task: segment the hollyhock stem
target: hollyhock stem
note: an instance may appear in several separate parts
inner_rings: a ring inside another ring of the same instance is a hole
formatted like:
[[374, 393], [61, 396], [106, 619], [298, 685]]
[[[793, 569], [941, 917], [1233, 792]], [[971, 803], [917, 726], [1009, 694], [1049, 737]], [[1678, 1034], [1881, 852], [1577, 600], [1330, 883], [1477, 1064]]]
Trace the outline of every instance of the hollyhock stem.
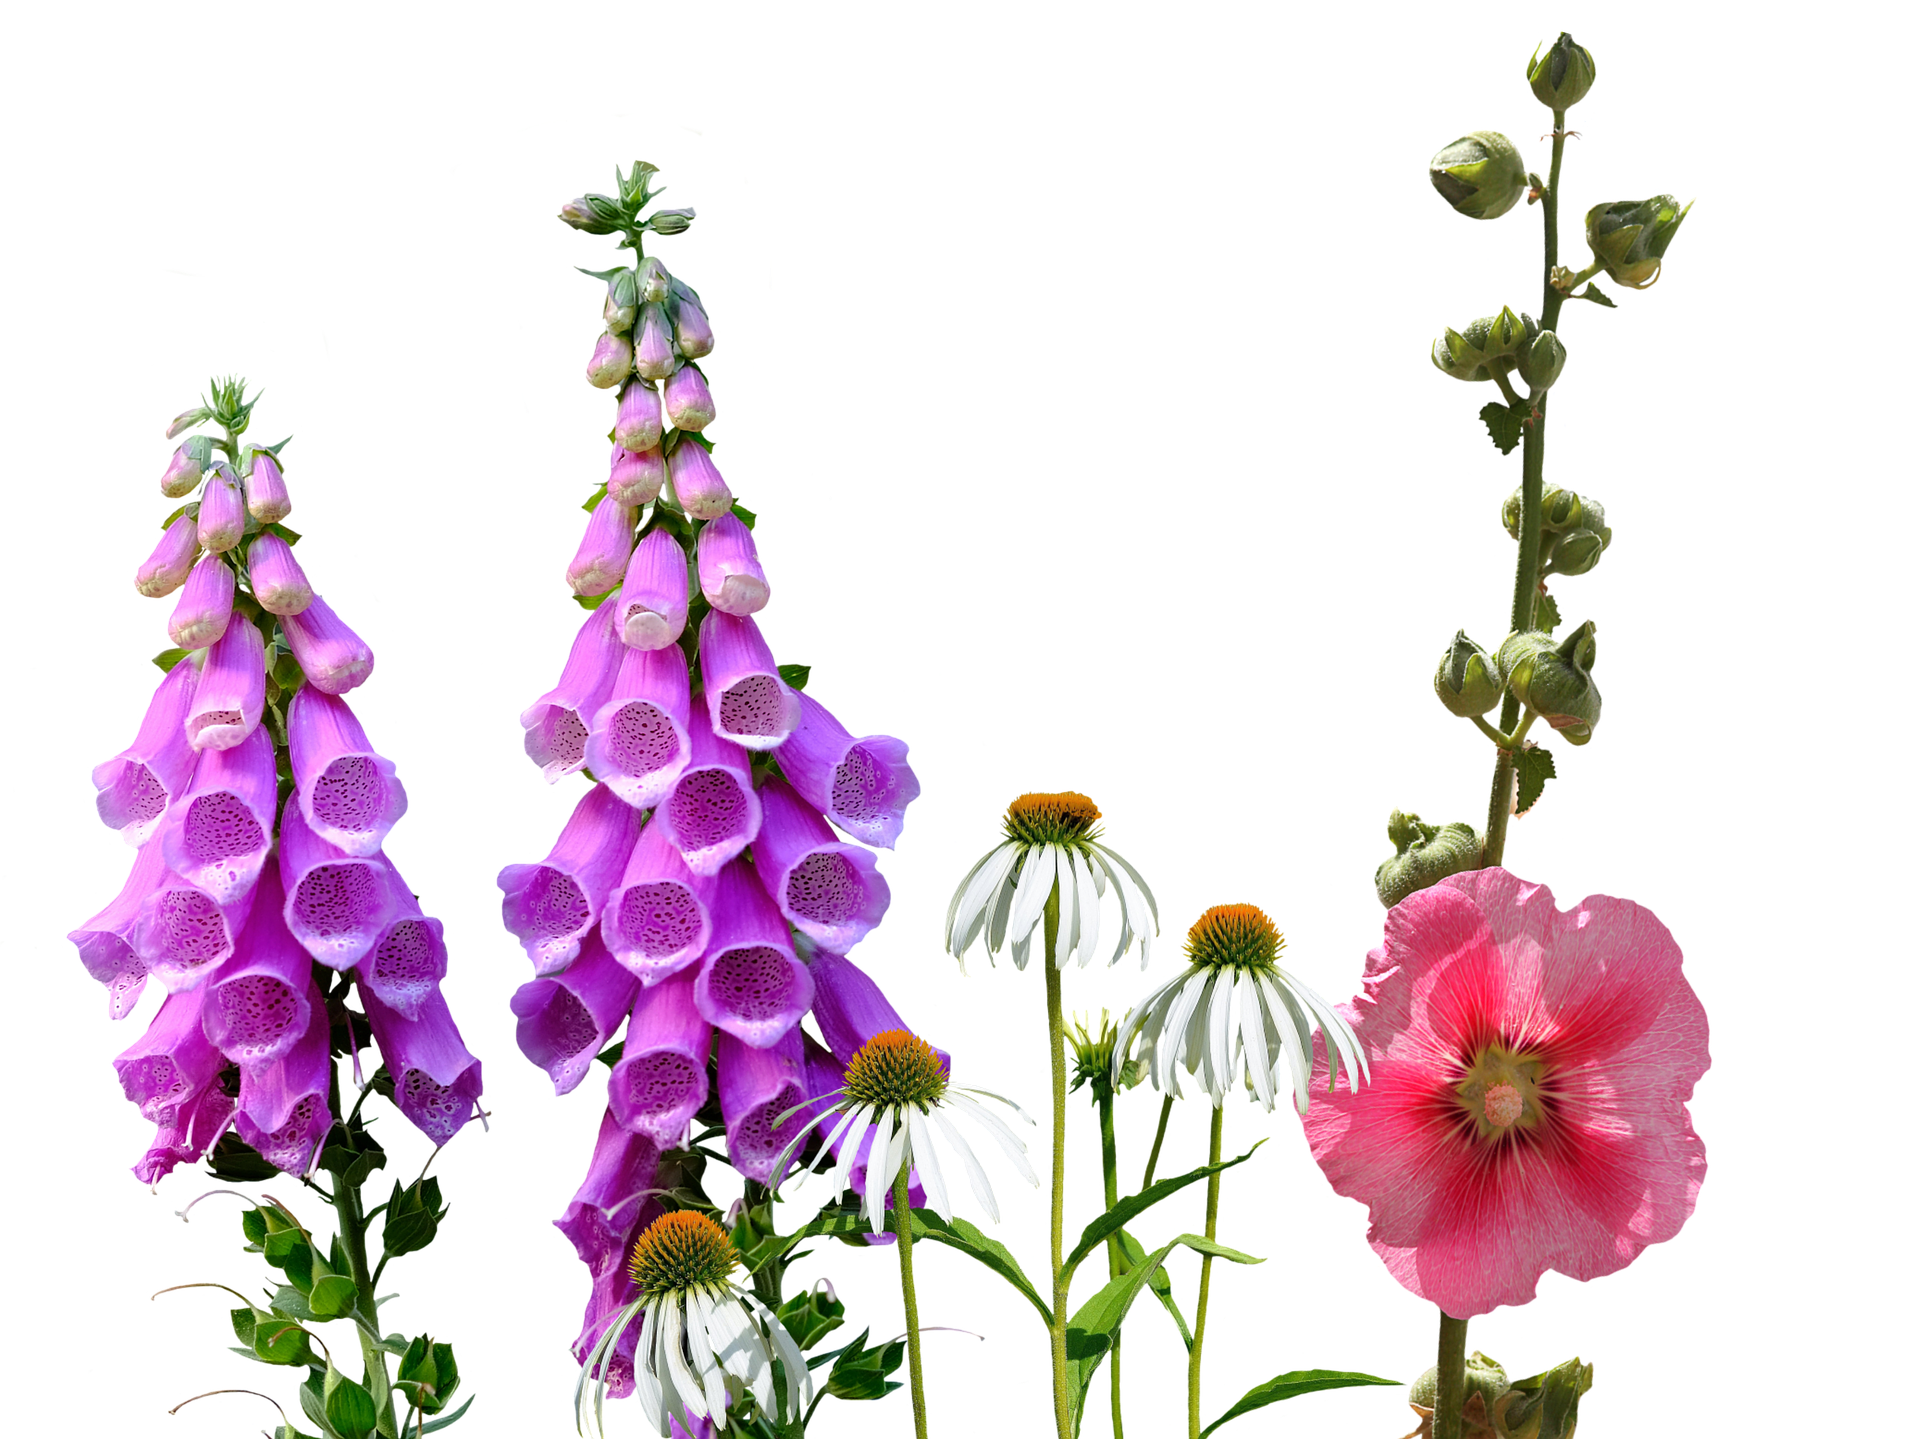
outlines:
[[[1117, 1153], [1113, 1121], [1114, 1097], [1110, 1088], [1103, 1086], [1097, 1091], [1102, 1151], [1103, 1191], [1106, 1207], [1110, 1211], [1118, 1204]], [[1123, 1439], [1121, 1384], [1121, 1334], [1115, 1332], [1110, 1352], [1110, 1406], [1113, 1439]], [[1117, 1234], [1107, 1238], [1110, 1279], [1120, 1277], [1123, 1265], [1123, 1255]]]
[[[1200, 1386], [1202, 1353], [1210, 1286], [1211, 1255], [1203, 1255], [1188, 1368], [1188, 1399], [1189, 1439], [1199, 1439], [1201, 1427], [1200, 1412]], [[1205, 1225], [1205, 1237], [1211, 1241], [1216, 1237], [1220, 1176], [1217, 1171], [1208, 1177]], [[1210, 1130], [1208, 1163], [1217, 1167], [1221, 1163], [1224, 1104], [1213, 1108]]]
[[1067, 1084], [1061, 974], [1055, 959], [1060, 920], [1060, 896], [1057, 881], [1044, 907], [1044, 963], [1050, 1058], [1052, 1114], [1052, 1159], [1050, 1227], [1053, 1318], [1050, 1335], [1056, 1425], [1059, 1439], [1073, 1439], [1069, 1400], [1066, 1334], [1068, 1319], [1068, 1288], [1063, 1270], [1063, 1244]]
[[[1462, 1410], [1465, 1401], [1464, 1378], [1468, 1321], [1451, 1317], [1442, 1310], [1440, 1314], [1437, 1387], [1433, 1425], [1433, 1439], [1461, 1439], [1463, 1421]], [[1560, 141], [1556, 138], [1556, 161]]]
[[916, 1439], [927, 1439], [928, 1430], [922, 1371], [920, 1330], [912, 1264], [911, 1201], [909, 1189], [909, 1165], [904, 1161], [894, 1179], [893, 1200], [897, 1231], [910, 1377], [910, 1389]]
[[1153, 1144], [1151, 1148], [1140, 1189], [1144, 1190], [1151, 1185], [1167, 1129], [1174, 1102], [1174, 1096], [1170, 1093], [1164, 1097]]

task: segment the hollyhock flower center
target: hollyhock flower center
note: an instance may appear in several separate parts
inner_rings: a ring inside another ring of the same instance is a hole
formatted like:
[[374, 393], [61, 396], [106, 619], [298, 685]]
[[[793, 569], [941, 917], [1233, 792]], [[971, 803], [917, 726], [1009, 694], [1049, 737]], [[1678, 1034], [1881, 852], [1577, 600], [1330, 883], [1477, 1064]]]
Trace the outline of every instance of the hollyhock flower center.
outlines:
[[1187, 954], [1193, 963], [1215, 968], [1265, 969], [1273, 966], [1285, 940], [1269, 917], [1257, 907], [1245, 903], [1210, 907], [1195, 923], [1188, 933]]
[[845, 1073], [845, 1092], [856, 1105], [895, 1108], [910, 1105], [927, 1110], [944, 1095], [949, 1081], [939, 1054], [929, 1043], [903, 1029], [890, 1029], [874, 1035], [851, 1059]]
[[701, 1290], [722, 1287], [739, 1263], [739, 1255], [724, 1230], [713, 1219], [694, 1211], [684, 1210], [667, 1213], [646, 1227], [636, 1239], [629, 1256], [629, 1272], [645, 1296], [654, 1297], [676, 1291]]
[[1004, 822], [1007, 838], [1027, 845], [1068, 844], [1093, 838], [1100, 811], [1091, 798], [1076, 792], [1022, 794], [1009, 805]]
[[1492, 1141], [1512, 1130], [1531, 1130], [1542, 1122], [1545, 1111], [1542, 1092], [1549, 1068], [1538, 1055], [1516, 1054], [1497, 1043], [1486, 1046], [1478, 1055], [1454, 1091], [1478, 1138]]

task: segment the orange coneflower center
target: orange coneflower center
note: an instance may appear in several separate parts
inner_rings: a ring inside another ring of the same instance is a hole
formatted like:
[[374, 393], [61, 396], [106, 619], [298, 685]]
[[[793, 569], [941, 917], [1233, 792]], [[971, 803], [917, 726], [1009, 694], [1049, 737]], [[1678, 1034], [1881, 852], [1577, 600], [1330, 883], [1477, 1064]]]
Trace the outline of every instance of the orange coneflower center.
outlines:
[[629, 1273], [645, 1295], [653, 1296], [673, 1291], [709, 1288], [722, 1285], [739, 1262], [739, 1256], [725, 1231], [709, 1216], [688, 1210], [667, 1213], [645, 1228], [635, 1241], [629, 1259]]
[[1264, 911], [1250, 904], [1231, 904], [1211, 907], [1195, 922], [1188, 934], [1187, 955], [1195, 963], [1217, 968], [1265, 968], [1273, 964], [1284, 945], [1284, 938]]
[[1090, 838], [1100, 815], [1098, 807], [1088, 796], [1075, 792], [1022, 794], [1008, 806], [1004, 823], [1008, 838], [1032, 845], [1067, 842]]
[[846, 1068], [845, 1086], [848, 1097], [861, 1106], [899, 1107], [912, 1104], [925, 1110], [944, 1094], [949, 1080], [938, 1052], [924, 1040], [904, 1030], [896, 1029], [875, 1034], [854, 1056]]

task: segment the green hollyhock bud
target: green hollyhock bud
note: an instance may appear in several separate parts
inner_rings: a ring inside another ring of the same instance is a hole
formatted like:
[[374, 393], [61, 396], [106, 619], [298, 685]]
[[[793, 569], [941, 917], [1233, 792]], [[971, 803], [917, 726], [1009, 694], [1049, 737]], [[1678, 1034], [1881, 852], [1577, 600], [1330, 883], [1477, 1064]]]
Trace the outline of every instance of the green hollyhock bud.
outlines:
[[1578, 523], [1567, 525], [1545, 546], [1544, 572], [1550, 574], [1581, 575], [1593, 569], [1611, 542], [1611, 528], [1606, 525], [1604, 507], [1596, 500], [1578, 496]]
[[1456, 717], [1471, 717], [1484, 715], [1500, 704], [1504, 691], [1493, 657], [1458, 630], [1454, 640], [1444, 653], [1434, 676], [1434, 690], [1444, 707]]
[[1621, 201], [1592, 207], [1586, 218], [1587, 241], [1596, 260], [1616, 282], [1641, 290], [1657, 281], [1666, 249], [1692, 206], [1681, 208], [1671, 195], [1659, 195], [1643, 201]]
[[1444, 373], [1465, 381], [1486, 381], [1514, 369], [1520, 351], [1540, 332], [1531, 317], [1516, 314], [1508, 307], [1496, 315], [1474, 320], [1462, 331], [1447, 330], [1433, 344], [1431, 354], [1433, 364]]
[[[1509, 1388], [1505, 1372], [1501, 1364], [1477, 1350], [1465, 1361], [1465, 1383], [1463, 1393], [1463, 1405], [1471, 1404], [1476, 1394], [1481, 1399], [1481, 1414], [1487, 1414]], [[1437, 1399], [1437, 1366], [1428, 1369], [1409, 1388], [1409, 1403], [1430, 1415]]]
[[1518, 353], [1516, 369], [1533, 394], [1541, 394], [1553, 385], [1564, 367], [1567, 353], [1563, 344], [1552, 331], [1540, 331], [1524, 344]]
[[1556, 644], [1552, 636], [1540, 630], [1511, 634], [1501, 647], [1496, 660], [1514, 696], [1545, 719], [1572, 744], [1587, 744], [1601, 714], [1601, 697], [1590, 672], [1597, 656], [1594, 624], [1589, 620]]
[[1543, 1373], [1513, 1382], [1507, 1393], [1494, 1401], [1490, 1412], [1496, 1434], [1503, 1439], [1572, 1439], [1576, 1432], [1579, 1398], [1593, 1386], [1593, 1366], [1574, 1359]]
[[1485, 838], [1464, 822], [1438, 826], [1422, 823], [1417, 815], [1395, 811], [1391, 814], [1387, 833], [1397, 852], [1377, 868], [1375, 878], [1377, 893], [1383, 905], [1389, 909], [1411, 894], [1434, 884], [1451, 875], [1480, 868]]
[[1532, 91], [1542, 103], [1555, 110], [1565, 110], [1586, 96], [1595, 78], [1595, 64], [1589, 51], [1573, 42], [1569, 34], [1562, 32], [1558, 39], [1542, 53], [1537, 49], [1528, 67], [1527, 76]]
[[1493, 219], [1509, 211], [1530, 188], [1526, 169], [1517, 149], [1505, 136], [1493, 131], [1478, 131], [1459, 138], [1441, 150], [1430, 160], [1430, 179], [1434, 187], [1455, 210], [1476, 219]]

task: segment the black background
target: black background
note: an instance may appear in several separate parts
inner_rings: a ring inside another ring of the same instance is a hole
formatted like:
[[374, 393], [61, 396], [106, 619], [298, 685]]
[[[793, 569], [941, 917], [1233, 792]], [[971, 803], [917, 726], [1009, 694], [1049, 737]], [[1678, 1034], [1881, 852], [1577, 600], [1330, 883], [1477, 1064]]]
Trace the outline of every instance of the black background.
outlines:
[[[141, 1337], [115, 1360], [115, 1409], [140, 1434], [197, 1389], [243, 1382], [293, 1406], [285, 1378], [227, 1356], [223, 1294], [143, 1299], [166, 1282], [218, 1278], [250, 1292], [266, 1270], [238, 1250], [238, 1204], [215, 1198], [185, 1227], [168, 1213], [212, 1181], [184, 1167], [150, 1200], [125, 1173], [151, 1132], [120, 1097], [108, 1064], [158, 1004], [114, 1027], [60, 936], [116, 890], [132, 855], [90, 817], [84, 771], [132, 738], [168, 612], [126, 585], [157, 531], [163, 424], [228, 368], [270, 387], [249, 439], [299, 434], [286, 458], [306, 571], [381, 659], [352, 702], [412, 795], [389, 851], [450, 936], [449, 1002], [487, 1070], [492, 1135], [468, 1127], [434, 1164], [453, 1207], [439, 1244], [392, 1267], [386, 1325], [455, 1340], [485, 1433], [563, 1433], [585, 1274], [552, 1223], [583, 1171], [602, 1099], [590, 1084], [560, 1102], [515, 1048], [506, 1000], [529, 966], [497, 921], [496, 868], [546, 851], [581, 782], [547, 788], [520, 752], [514, 713], [553, 682], [579, 613], [560, 579], [605, 462], [612, 398], [582, 383], [602, 288], [571, 269], [614, 264], [612, 240], [568, 232], [552, 211], [641, 155], [700, 220], [658, 252], [704, 294], [715, 324], [716, 458], [758, 525], [775, 601], [760, 618], [779, 659], [813, 665], [812, 691], [854, 730], [906, 737], [924, 789], [883, 869], [894, 889], [888, 922], [853, 954], [966, 1075], [1010, 1091], [1037, 1117], [1032, 1160], [1047, 1172], [1042, 975], [974, 961], [964, 983], [934, 936], [948, 893], [1021, 789], [1081, 787], [1106, 809], [1109, 839], [1152, 881], [1165, 920], [1151, 968], [1068, 974], [1068, 1007], [1126, 1007], [1178, 961], [1181, 933], [1210, 902], [1249, 898], [1274, 913], [1302, 977], [1344, 1000], [1381, 925], [1370, 883], [1389, 803], [1478, 821], [1486, 802], [1487, 748], [1428, 695], [1427, 672], [1455, 621], [1498, 643], [1512, 558], [1495, 507], [1519, 475], [1474, 419], [1493, 390], [1441, 378], [1424, 355], [1433, 333], [1501, 305], [1540, 310], [1538, 210], [1479, 226], [1451, 214], [1420, 178], [1426, 155], [1474, 124], [1501, 127], [1543, 168], [1548, 117], [1522, 86], [1514, 56], [1483, 48], [1376, 60], [1352, 115], [1167, 116], [1124, 85], [986, 132], [926, 96], [618, 116], [539, 103], [317, 125], [297, 109], [255, 108], [235, 134], [155, 114], [112, 135], [115, 215], [137, 218], [111, 272], [65, 262], [53, 346], [96, 383], [63, 524], [66, 645], [34, 647], [24, 678], [72, 699], [49, 759], [63, 903], [20, 939], [46, 964], [64, 1103], [85, 1112], [64, 1176], [93, 1203], [98, 1242], [68, 1322], [110, 1322]], [[1511, 838], [1508, 863], [1570, 904], [1594, 890], [1642, 898], [1675, 929], [1709, 1013], [1732, 1001], [1707, 902], [1727, 874], [1683, 829], [1727, 781], [1673, 757], [1695, 672], [1669, 626], [1708, 594], [1671, 519], [1707, 414], [1689, 398], [1729, 221], [1711, 94], [1671, 92], [1649, 51], [1600, 47], [1601, 83], [1570, 147], [1560, 250], [1582, 264], [1579, 213], [1599, 197], [1705, 193], [1658, 288], [1566, 315], [1570, 367], [1552, 403], [1548, 477], [1605, 500], [1620, 538], [1592, 577], [1554, 582], [1569, 622], [1601, 621], [1606, 720]], [[1365, 1209], [1331, 1196], [1286, 1109], [1270, 1119], [1235, 1097], [1226, 1145], [1273, 1144], [1225, 1184], [1220, 1236], [1272, 1260], [1216, 1272], [1207, 1414], [1274, 1371], [1316, 1364], [1412, 1377], [1431, 1360], [1435, 1313], [1388, 1279], [1364, 1244]], [[1521, 1375], [1579, 1351], [1599, 1365], [1593, 1422], [1667, 1402], [1678, 1379], [1637, 1360], [1694, 1335], [1690, 1300], [1735, 1266], [1727, 1205], [1744, 1160], [1725, 1132], [1732, 1070], [1723, 1048], [1692, 1109], [1716, 1168], [1681, 1238], [1595, 1286], [1544, 1277], [1536, 1304], [1476, 1321], [1470, 1336]], [[1018, 1298], [955, 1254], [922, 1250], [922, 1320], [985, 1332], [927, 1338], [933, 1421], [942, 1433], [1047, 1433], [1044, 1335]], [[1183, 1432], [1179, 1344], [1145, 1305], [1124, 1353], [1131, 1434]], [[877, 1338], [900, 1326], [896, 1258], [829, 1247], [794, 1271], [789, 1292], [824, 1269]], [[1259, 1416], [1294, 1431], [1387, 1435], [1412, 1423], [1398, 1390], [1307, 1400]], [[1044, 1199], [983, 1148], [1007, 1213], [999, 1232], [1044, 1282]], [[1096, 1140], [1080, 1097], [1069, 1120], [1069, 1234], [1096, 1213]], [[272, 1408], [238, 1396], [188, 1409], [189, 1433], [251, 1435]], [[835, 1433], [906, 1432], [905, 1398], [821, 1412]], [[1177, 1109], [1161, 1174], [1203, 1160], [1206, 1108]], [[1155, 1097], [1121, 1106], [1124, 1187], [1139, 1178]], [[1136, 1226], [1149, 1243], [1201, 1223], [1198, 1188]], [[390, 1117], [391, 1176], [417, 1173], [427, 1143]], [[321, 1227], [320, 1199], [282, 1181], [265, 1185]], [[1107, 1433], [1104, 1373], [1086, 1433]], [[1174, 1262], [1189, 1313], [1195, 1260]]]

